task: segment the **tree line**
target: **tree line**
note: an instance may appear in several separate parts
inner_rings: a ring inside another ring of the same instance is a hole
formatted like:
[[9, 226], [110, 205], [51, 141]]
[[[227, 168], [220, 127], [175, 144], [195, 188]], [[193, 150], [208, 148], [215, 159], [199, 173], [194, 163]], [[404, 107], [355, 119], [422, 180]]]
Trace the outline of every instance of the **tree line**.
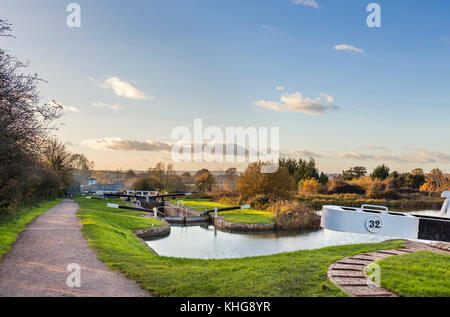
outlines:
[[[31, 65], [23, 62], [6, 50], [0, 48], [0, 195], [0, 212], [13, 211], [19, 204], [32, 202], [42, 199], [52, 199], [63, 194], [68, 191], [75, 181], [81, 181], [93, 166], [83, 154], [71, 154], [62, 143], [55, 137], [54, 133], [57, 129], [56, 120], [61, 117], [63, 106], [54, 101], [47, 103], [41, 103], [38, 86], [45, 81], [37, 74], [28, 74], [25, 69]], [[0, 37], [13, 39], [11, 24], [7, 20], [0, 20]]]

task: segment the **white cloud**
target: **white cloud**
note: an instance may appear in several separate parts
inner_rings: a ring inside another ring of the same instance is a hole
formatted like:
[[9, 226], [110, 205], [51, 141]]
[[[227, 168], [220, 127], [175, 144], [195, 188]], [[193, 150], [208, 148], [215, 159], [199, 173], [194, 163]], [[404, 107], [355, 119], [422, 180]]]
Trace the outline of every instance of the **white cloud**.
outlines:
[[92, 106], [99, 108], [105, 108], [110, 109], [116, 111], [122, 110], [122, 107], [119, 105], [112, 105], [100, 102], [94, 102], [93, 101]]
[[324, 156], [320, 154], [303, 149], [299, 149], [301, 150], [292, 150], [286, 153], [282, 153], [282, 156], [293, 156], [308, 157], [319, 158], [323, 158]]
[[435, 163], [440, 162], [446, 164], [450, 164], [450, 155], [441, 152], [435, 151], [429, 151], [423, 150], [418, 152], [410, 154], [404, 157], [404, 160], [411, 162], [426, 164]]
[[334, 98], [332, 96], [328, 95], [325, 93], [321, 93], [321, 97], [325, 99], [327, 103], [331, 103], [334, 102]]
[[104, 82], [97, 84], [103, 88], [111, 88], [117, 96], [123, 97], [136, 100], [152, 100], [155, 98], [152, 96], [148, 96], [143, 92], [134, 87], [129, 83], [121, 80], [117, 77], [108, 77]]
[[268, 31], [272, 31], [272, 32], [277, 30], [278, 28], [278, 27], [270, 25], [261, 25], [261, 29]]
[[443, 37], [442, 40], [444, 43], [449, 44], [450, 44], [450, 37]]
[[335, 50], [341, 51], [345, 51], [353, 55], [356, 54], [360, 54], [365, 55], [365, 54], [364, 50], [351, 45], [345, 44], [339, 44], [334, 47]]
[[374, 155], [355, 152], [346, 153], [342, 153], [337, 155], [338, 158], [345, 158], [361, 160], [384, 161], [392, 161], [404, 163], [406, 162], [410, 163], [423, 164], [442, 163], [446, 164], [450, 164], [450, 155], [441, 152], [435, 151], [431, 151], [424, 150], [417, 152], [402, 156], [388, 155]]
[[62, 106], [64, 110], [66, 110], [70, 112], [77, 113], [81, 112], [80, 111], [79, 108], [72, 106]]
[[319, 7], [318, 3], [314, 0], [294, 0], [293, 2], [294, 4], [298, 4], [306, 6], [314, 7], [315, 8], [319, 8]]
[[286, 89], [282, 86], [276, 86], [276, 90], [280, 91], [284, 91]]
[[367, 146], [360, 146], [361, 149], [379, 150], [384, 150], [387, 148], [383, 146], [365, 145]]
[[324, 105], [320, 98], [312, 99], [308, 97], [304, 98], [300, 92], [296, 92], [292, 94], [285, 93], [281, 95], [280, 102], [267, 101], [261, 100], [255, 102], [256, 105], [261, 107], [280, 112], [301, 112], [312, 115], [319, 115], [324, 113], [329, 110], [335, 110], [340, 109], [334, 105]]
[[123, 139], [119, 137], [106, 137], [108, 138], [91, 139], [82, 141], [81, 144], [90, 148], [100, 150], [110, 150], [133, 151], [144, 151], [165, 152], [169, 152], [172, 146], [170, 143], [150, 141], [143, 141], [129, 140]]

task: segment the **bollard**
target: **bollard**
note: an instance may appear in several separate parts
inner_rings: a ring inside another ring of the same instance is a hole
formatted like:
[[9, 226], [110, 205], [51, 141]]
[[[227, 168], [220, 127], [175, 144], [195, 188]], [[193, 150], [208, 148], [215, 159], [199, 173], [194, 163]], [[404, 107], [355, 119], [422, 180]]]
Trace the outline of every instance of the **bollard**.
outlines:
[[154, 207], [153, 209], [154, 213], [154, 217], [157, 218], [157, 207]]
[[218, 215], [218, 207], [215, 207], [214, 211], [215, 215], [216, 218]]

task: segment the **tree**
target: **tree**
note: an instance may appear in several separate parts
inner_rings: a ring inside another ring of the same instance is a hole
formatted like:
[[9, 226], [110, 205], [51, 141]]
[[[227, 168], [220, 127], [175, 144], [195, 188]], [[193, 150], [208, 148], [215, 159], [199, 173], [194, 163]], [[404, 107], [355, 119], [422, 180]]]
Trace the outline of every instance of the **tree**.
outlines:
[[351, 180], [355, 178], [359, 178], [365, 176], [367, 173], [367, 171], [366, 167], [360, 166], [357, 166], [353, 167], [348, 170], [342, 172], [343, 178], [346, 180]]
[[406, 175], [404, 181], [406, 186], [410, 188], [417, 189], [418, 189], [424, 184], [426, 180], [425, 175], [423, 169], [420, 168], [416, 168]]
[[248, 166], [243, 175], [240, 176], [237, 185], [237, 192], [245, 199], [252, 198], [258, 195], [272, 195], [281, 199], [287, 199], [291, 197], [290, 192], [295, 187], [292, 178], [285, 167], [280, 166], [277, 172], [265, 174], [261, 172], [261, 167], [267, 163], [257, 162], [248, 165]]
[[442, 191], [447, 190], [450, 186], [449, 187], [450, 182], [442, 171], [438, 169], [432, 169], [426, 176], [426, 181], [434, 186], [436, 192], [437, 191]]
[[184, 192], [186, 191], [186, 187], [184, 182], [184, 178], [181, 176], [176, 175], [172, 177], [171, 177], [168, 184], [167, 190], [171, 193]]
[[211, 191], [212, 187], [214, 183], [214, 177], [209, 170], [203, 169], [202, 170], [196, 173], [195, 180], [195, 184], [200, 192], [206, 192]]
[[132, 186], [134, 190], [151, 191], [158, 191], [162, 189], [163, 185], [158, 178], [154, 177], [155, 176], [151, 176], [149, 177], [145, 177], [137, 179]]
[[385, 180], [389, 175], [390, 170], [389, 167], [388, 167], [383, 164], [381, 165], [376, 167], [370, 176], [374, 180]]
[[328, 183], [329, 179], [327, 175], [325, 173], [321, 172], [320, 175], [319, 179], [319, 183], [322, 185], [326, 185]]
[[287, 158], [282, 157], [279, 161], [279, 166], [284, 168], [288, 173], [290, 175], [294, 178], [295, 183], [297, 183], [301, 180], [307, 179], [311, 179], [313, 178], [318, 180], [320, 176], [315, 164], [315, 160], [312, 158], [309, 159], [309, 161], [301, 159], [301, 157], [297, 162], [295, 159]]
[[233, 192], [236, 190], [237, 182], [237, 169], [235, 168], [230, 168], [225, 171], [225, 182], [224, 189], [229, 192]]
[[125, 180], [128, 179], [137, 177], [136, 173], [131, 169], [130, 169], [125, 173], [124, 178]]
[[[44, 81], [36, 74], [27, 74], [22, 71], [30, 64], [22, 62], [0, 48], [0, 183], [0, 209], [5, 209], [21, 201], [28, 183], [27, 179], [40, 170], [40, 159], [42, 143], [48, 138], [50, 132], [56, 128], [51, 123], [59, 117], [62, 106], [53, 102], [49, 104], [41, 104], [37, 86]], [[11, 37], [11, 25], [6, 21], [0, 19], [0, 37]]]

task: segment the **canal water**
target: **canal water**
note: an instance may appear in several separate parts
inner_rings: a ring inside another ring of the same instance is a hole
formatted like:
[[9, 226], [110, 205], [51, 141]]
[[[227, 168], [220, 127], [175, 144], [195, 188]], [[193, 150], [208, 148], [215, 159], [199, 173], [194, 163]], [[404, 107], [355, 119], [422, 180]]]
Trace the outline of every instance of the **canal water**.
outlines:
[[[203, 225], [181, 226], [172, 225], [170, 235], [156, 240], [150, 240], [146, 243], [161, 256], [166, 256], [187, 258], [208, 259], [238, 258], [254, 256], [260, 256], [293, 251], [314, 249], [339, 245], [378, 242], [393, 238], [371, 235], [339, 232], [321, 229], [313, 232], [284, 231], [274, 232], [251, 233], [247, 232], [243, 233], [227, 232], [216, 229], [213, 225], [201, 224]], [[440, 215], [438, 211], [417, 211], [413, 214], [419, 214], [436, 216]]]

